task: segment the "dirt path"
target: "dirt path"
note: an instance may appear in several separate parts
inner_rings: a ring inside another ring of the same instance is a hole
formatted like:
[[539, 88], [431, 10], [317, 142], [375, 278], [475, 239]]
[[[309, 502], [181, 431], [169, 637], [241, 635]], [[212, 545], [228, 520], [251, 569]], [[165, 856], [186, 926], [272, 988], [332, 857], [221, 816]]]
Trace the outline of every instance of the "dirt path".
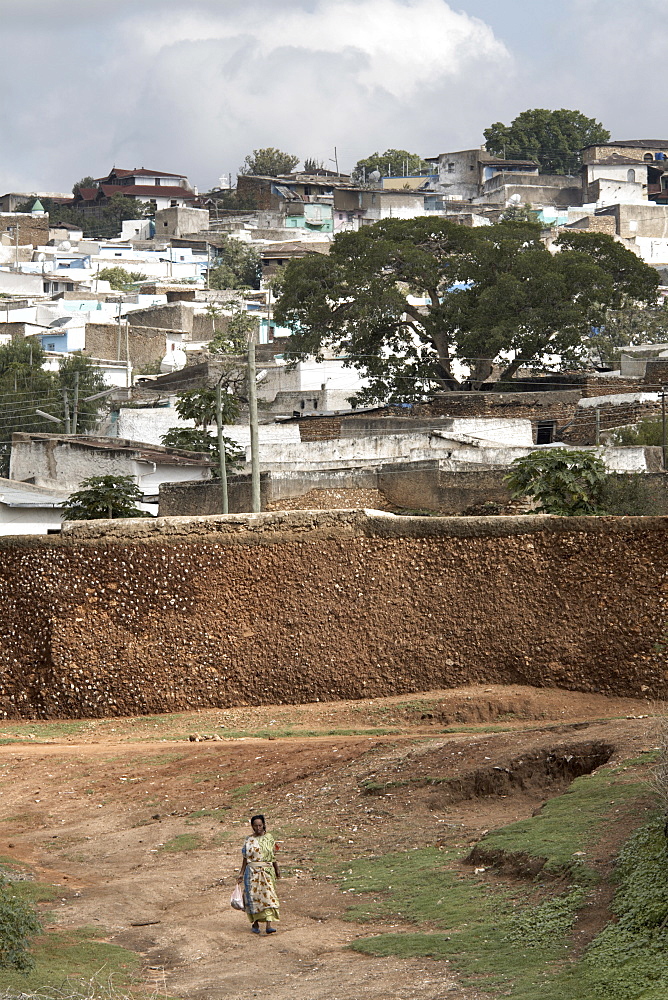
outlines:
[[[475, 844], [484, 830], [527, 816], [560, 786], [551, 779], [529, 781], [510, 793], [448, 801], [413, 779], [423, 774], [459, 777], [547, 748], [606, 744], [614, 757], [651, 746], [653, 724], [647, 703], [564, 692], [486, 687], [359, 703], [248, 708], [151, 719], [88, 721], [73, 729], [32, 722], [2, 724], [0, 738], [13, 741], [0, 746], [0, 854], [31, 865], [37, 876], [63, 886], [55, 920], [65, 926], [100, 925], [108, 939], [142, 954], [148, 979], [174, 996], [211, 1000], [255, 997], [276, 1000], [333, 1000], [410, 998], [476, 1000], [476, 991], [462, 989], [444, 962], [368, 958], [345, 949], [352, 939], [389, 928], [343, 920], [348, 901], [328, 873], [352, 859], [439, 843]], [[283, 843], [282, 917], [279, 934], [272, 938], [251, 936], [246, 918], [228, 906], [251, 811], [263, 811]], [[230, 731], [254, 734], [241, 738], [187, 742], [188, 731], [219, 735]], [[312, 735], [272, 738], [272, 732], [307, 728]], [[484, 731], [489, 718], [506, 731]], [[469, 732], [446, 730], [476, 723], [479, 728]]]

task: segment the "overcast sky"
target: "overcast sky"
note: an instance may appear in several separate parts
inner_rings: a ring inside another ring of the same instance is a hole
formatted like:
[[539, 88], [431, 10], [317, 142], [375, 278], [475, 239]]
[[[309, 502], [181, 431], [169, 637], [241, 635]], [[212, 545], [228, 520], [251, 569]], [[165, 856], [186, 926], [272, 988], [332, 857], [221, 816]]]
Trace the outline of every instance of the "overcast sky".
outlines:
[[236, 172], [246, 153], [267, 145], [328, 162], [337, 146], [340, 169], [349, 170], [359, 158], [392, 146], [425, 155], [480, 145], [484, 127], [532, 107], [574, 108], [603, 122], [616, 138], [661, 138], [666, 131], [659, 88], [647, 82], [659, 80], [668, 42], [668, 0], [394, 0], [0, 0], [3, 52], [0, 68], [0, 192], [34, 190], [67, 192], [82, 175], [102, 176], [113, 166], [183, 172], [201, 191], [212, 187], [222, 173]]

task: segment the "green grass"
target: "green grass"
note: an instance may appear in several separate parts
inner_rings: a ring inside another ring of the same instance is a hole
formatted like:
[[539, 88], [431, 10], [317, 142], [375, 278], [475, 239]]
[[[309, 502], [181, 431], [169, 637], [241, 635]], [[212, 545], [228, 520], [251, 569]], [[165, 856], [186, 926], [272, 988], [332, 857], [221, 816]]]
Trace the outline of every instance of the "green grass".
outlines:
[[[565, 793], [548, 801], [537, 815], [491, 832], [478, 843], [485, 850], [499, 850], [512, 854], [525, 854], [538, 858], [546, 858], [544, 873], [555, 873], [567, 870], [577, 882], [592, 877], [586, 862], [586, 850], [598, 834], [603, 819], [617, 810], [628, 809], [649, 791], [647, 784], [631, 778], [627, 781], [620, 780], [618, 768], [601, 768], [596, 773], [575, 779]], [[584, 856], [575, 856], [583, 850]]]
[[230, 795], [235, 801], [243, 799], [256, 789], [263, 786], [264, 782], [253, 782], [251, 783], [243, 784], [230, 791]]
[[201, 835], [190, 833], [185, 833], [176, 836], [165, 842], [158, 850], [166, 852], [184, 852], [198, 849], [203, 846]]
[[99, 928], [81, 928], [72, 931], [52, 930], [37, 938], [31, 951], [35, 961], [35, 968], [26, 974], [0, 969], [0, 991], [10, 991], [16, 996], [38, 990], [46, 990], [62, 983], [69, 977], [80, 980], [89, 980], [99, 977], [105, 984], [112, 976], [118, 988], [136, 979], [141, 960], [139, 956], [122, 948], [99, 941], [103, 934]]
[[638, 830], [620, 852], [616, 872], [618, 887], [613, 906], [615, 916], [581, 958], [574, 953], [571, 929], [578, 912], [596, 895], [596, 873], [587, 863], [587, 851], [611, 822], [635, 809], [639, 823], [649, 813], [647, 785], [633, 773], [623, 776], [624, 768], [649, 763], [649, 753], [615, 768], [601, 768], [596, 774], [576, 779], [567, 792], [548, 802], [539, 815], [492, 832], [482, 842], [482, 846], [516, 855], [525, 854], [546, 859], [545, 867], [534, 882], [492, 883], [459, 864], [461, 852], [428, 848], [349, 863], [339, 874], [340, 887], [350, 894], [352, 904], [345, 917], [358, 922], [400, 922], [406, 929], [355, 940], [350, 947], [367, 955], [408, 957], [427, 956], [447, 961], [467, 985], [520, 1000], [663, 1000], [668, 996], [668, 850], [661, 817]]
[[30, 721], [22, 721], [14, 720], [3, 725], [3, 743], [20, 742], [26, 742], [26, 737], [33, 736], [37, 739], [49, 739], [76, 734], [89, 725], [89, 720], [64, 721], [44, 723], [34, 723]]

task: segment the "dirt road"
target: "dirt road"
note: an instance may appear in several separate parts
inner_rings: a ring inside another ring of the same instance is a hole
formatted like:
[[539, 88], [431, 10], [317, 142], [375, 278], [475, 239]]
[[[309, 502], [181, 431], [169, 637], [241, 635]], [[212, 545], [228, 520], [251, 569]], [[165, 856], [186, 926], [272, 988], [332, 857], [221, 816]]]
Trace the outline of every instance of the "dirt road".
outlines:
[[[531, 814], [537, 805], [563, 788], [567, 779], [539, 769], [540, 752], [559, 747], [606, 746], [611, 757], [645, 748], [652, 740], [652, 709], [644, 702], [519, 687], [486, 687], [364, 702], [208, 711], [196, 715], [54, 724], [9, 722], [0, 725], [0, 788], [2, 795], [0, 854], [29, 865], [37, 877], [63, 886], [55, 920], [65, 926], [98, 925], [107, 939], [142, 954], [148, 979], [173, 996], [211, 1000], [255, 997], [276, 1000], [333, 1000], [409, 998], [475, 1000], [476, 990], [461, 988], [445, 962], [368, 958], [345, 949], [354, 938], [386, 929], [343, 919], [349, 902], [332, 875], [350, 860], [435, 844], [475, 844], [483, 831]], [[272, 938], [251, 936], [246, 918], [228, 906], [250, 814], [264, 811], [275, 835], [282, 840], [281, 931]], [[531, 780], [491, 795], [464, 791], [457, 801], [414, 779], [424, 774], [457, 777], [494, 771], [521, 752], [534, 761]], [[189, 742], [196, 733], [219, 738]]]

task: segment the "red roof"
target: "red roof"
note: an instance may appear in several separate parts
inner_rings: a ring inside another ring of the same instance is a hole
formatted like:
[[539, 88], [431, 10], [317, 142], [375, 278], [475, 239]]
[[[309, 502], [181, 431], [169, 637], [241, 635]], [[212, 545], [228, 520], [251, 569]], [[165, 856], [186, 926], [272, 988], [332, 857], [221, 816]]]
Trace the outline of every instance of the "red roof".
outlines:
[[145, 176], [168, 177], [185, 177], [186, 175], [182, 173], [155, 171], [144, 168], [137, 168], [130, 170], [123, 169], [114, 167], [105, 177], [97, 179], [100, 183], [115, 175], [120, 178], [131, 176]]
[[128, 185], [119, 185], [101, 184], [100, 189], [105, 197], [110, 198], [117, 195], [147, 199], [160, 197], [174, 199], [179, 198], [190, 201], [197, 201], [197, 196], [186, 188], [179, 186]]

